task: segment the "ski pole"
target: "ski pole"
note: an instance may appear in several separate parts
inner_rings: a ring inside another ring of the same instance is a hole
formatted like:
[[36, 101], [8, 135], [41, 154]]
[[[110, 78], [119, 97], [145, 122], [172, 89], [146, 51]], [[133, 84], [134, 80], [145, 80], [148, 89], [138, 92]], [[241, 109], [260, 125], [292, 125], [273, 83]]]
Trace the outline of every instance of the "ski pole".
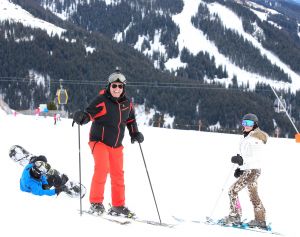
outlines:
[[235, 166], [235, 164], [233, 164], [224, 183], [222, 187], [222, 189], [217, 199], [210, 215], [210, 217], [212, 217], [218, 204], [221, 197], [224, 191], [225, 186], [227, 183], [230, 177], [231, 176]]
[[78, 123], [78, 140], [79, 156], [79, 178], [80, 190], [79, 188], [80, 192], [80, 215], [82, 215], [82, 199], [81, 195], [82, 197], [81, 182], [81, 152], [80, 137], [80, 126]]
[[140, 143], [139, 141], [139, 145], [143, 160], [147, 175], [148, 179], [151, 189], [152, 193], [156, 208], [159, 219], [160, 224], [162, 224], [160, 214], [158, 208], [158, 207], [154, 193], [150, 178], [147, 167], [143, 153], [142, 148]]

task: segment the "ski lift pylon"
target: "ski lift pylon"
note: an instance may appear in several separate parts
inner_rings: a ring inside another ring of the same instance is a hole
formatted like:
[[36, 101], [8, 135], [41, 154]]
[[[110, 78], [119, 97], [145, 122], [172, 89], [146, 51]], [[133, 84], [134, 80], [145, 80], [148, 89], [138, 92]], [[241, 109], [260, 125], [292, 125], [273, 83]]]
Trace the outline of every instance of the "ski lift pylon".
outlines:
[[62, 105], [67, 104], [68, 100], [68, 95], [67, 90], [63, 88], [62, 84], [63, 80], [61, 78], [60, 81], [60, 89], [57, 90], [56, 95], [57, 100], [58, 104]]

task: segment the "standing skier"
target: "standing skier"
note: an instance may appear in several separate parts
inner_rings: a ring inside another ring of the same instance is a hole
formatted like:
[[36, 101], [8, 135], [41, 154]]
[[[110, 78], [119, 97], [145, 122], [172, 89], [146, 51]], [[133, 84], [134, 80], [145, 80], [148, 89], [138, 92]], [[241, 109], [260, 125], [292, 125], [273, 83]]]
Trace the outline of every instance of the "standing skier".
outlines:
[[[68, 177], [65, 175], [60, 176], [55, 174], [51, 175], [46, 175], [51, 167], [47, 162], [46, 156], [33, 156], [30, 161], [28, 165], [26, 165], [23, 171], [20, 181], [20, 188], [22, 191], [32, 193], [32, 194], [41, 196], [46, 195], [51, 196], [55, 195], [59, 195], [63, 191], [68, 191], [64, 184], [68, 181]], [[55, 189], [49, 189], [54, 185]]]
[[144, 138], [141, 132], [139, 132], [135, 118], [134, 109], [132, 104], [125, 95], [125, 90], [126, 78], [118, 69], [109, 76], [106, 89], [101, 90], [99, 94], [84, 111], [75, 111], [73, 124], [75, 123], [82, 125], [92, 121], [92, 124], [89, 137], [89, 145], [94, 158], [94, 174], [92, 180], [89, 200], [91, 204], [90, 212], [95, 212], [101, 214], [106, 210], [103, 205], [105, 184], [108, 172], [110, 173], [111, 183], [112, 206], [108, 212], [113, 215], [122, 215], [130, 218], [136, 215], [125, 206], [125, 190], [123, 164], [123, 147], [122, 142], [124, 135], [125, 125], [128, 128], [132, 143], [137, 142], [142, 143]]
[[231, 158], [231, 162], [239, 165], [239, 167], [235, 170], [234, 175], [237, 179], [235, 183], [229, 188], [230, 208], [230, 215], [224, 218], [224, 224], [241, 224], [241, 209], [237, 209], [238, 193], [247, 186], [249, 192], [249, 196], [254, 208], [254, 213], [255, 219], [248, 223], [250, 227], [256, 227], [266, 229], [265, 210], [257, 191], [257, 180], [261, 173], [261, 161], [263, 158], [263, 153], [268, 137], [266, 133], [259, 129], [258, 124], [258, 117], [254, 114], [245, 114], [242, 119], [243, 133], [243, 137], [241, 140], [239, 148], [240, 153]]

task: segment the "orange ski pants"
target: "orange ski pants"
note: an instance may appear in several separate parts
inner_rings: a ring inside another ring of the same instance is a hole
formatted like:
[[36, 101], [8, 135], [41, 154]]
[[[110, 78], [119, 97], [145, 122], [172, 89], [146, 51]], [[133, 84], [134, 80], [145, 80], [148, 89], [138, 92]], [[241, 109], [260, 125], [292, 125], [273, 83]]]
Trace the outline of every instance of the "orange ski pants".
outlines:
[[105, 185], [108, 173], [110, 173], [111, 183], [112, 206], [125, 206], [125, 187], [124, 182], [123, 159], [123, 145], [117, 148], [113, 148], [108, 146], [101, 142], [88, 142], [94, 158], [94, 172], [91, 184], [90, 195], [89, 199], [91, 203], [102, 203], [104, 199], [104, 193]]

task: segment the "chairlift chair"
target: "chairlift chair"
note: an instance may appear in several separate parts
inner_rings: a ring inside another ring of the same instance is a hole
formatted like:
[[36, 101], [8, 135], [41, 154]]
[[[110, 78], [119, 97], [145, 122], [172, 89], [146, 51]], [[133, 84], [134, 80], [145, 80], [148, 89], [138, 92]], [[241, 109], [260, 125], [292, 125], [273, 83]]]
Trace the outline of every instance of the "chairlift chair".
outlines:
[[62, 89], [58, 89], [56, 94], [57, 98], [58, 104], [61, 105], [67, 104], [68, 100], [68, 94], [66, 89], [60, 88]]
[[67, 90], [63, 88], [62, 83], [62, 81], [64, 80], [60, 79], [60, 89], [58, 89], [56, 93], [57, 101], [59, 105], [63, 105], [67, 104], [68, 100], [68, 95]]
[[275, 100], [273, 106], [274, 104], [274, 109], [276, 113], [284, 113], [286, 110], [286, 103], [285, 99], [281, 98], [283, 97], [281, 95], [279, 99], [277, 97]]

